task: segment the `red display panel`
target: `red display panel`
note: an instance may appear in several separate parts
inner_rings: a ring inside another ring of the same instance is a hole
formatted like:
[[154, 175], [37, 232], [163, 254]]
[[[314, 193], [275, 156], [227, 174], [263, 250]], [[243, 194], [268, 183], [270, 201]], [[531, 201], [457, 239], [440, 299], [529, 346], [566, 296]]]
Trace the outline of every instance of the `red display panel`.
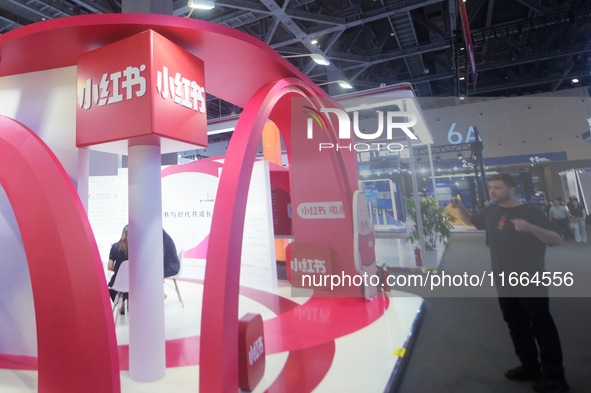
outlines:
[[265, 369], [265, 350], [263, 326], [263, 321], [260, 314], [249, 313], [240, 319], [239, 324], [239, 383], [240, 389], [247, 391], [252, 391], [263, 377]]

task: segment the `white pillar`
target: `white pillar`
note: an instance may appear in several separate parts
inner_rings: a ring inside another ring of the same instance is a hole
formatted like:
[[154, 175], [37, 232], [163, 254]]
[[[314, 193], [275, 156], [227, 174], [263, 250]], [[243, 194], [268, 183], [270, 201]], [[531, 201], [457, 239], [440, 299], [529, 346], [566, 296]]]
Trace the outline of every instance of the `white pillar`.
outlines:
[[436, 183], [434, 167], [433, 160], [431, 145], [432, 144], [428, 144], [427, 146], [428, 150], [429, 163], [433, 190], [433, 196], [437, 201], [436, 187]]
[[77, 183], [76, 185], [78, 194], [86, 212], [88, 213], [89, 182], [89, 178], [90, 156], [88, 147], [78, 148], [78, 156], [77, 179]]
[[129, 313], [129, 374], [132, 379], [142, 382], [154, 382], [164, 377], [166, 368], [165, 357], [164, 307], [163, 282], [163, 246], [160, 149], [159, 140], [155, 138], [136, 145], [130, 144], [128, 149], [129, 183], [129, 250], [130, 272]]
[[421, 202], [420, 191], [418, 187], [417, 176], [416, 177], [417, 172], [414, 161], [413, 140], [408, 138], [409, 159], [411, 174], [411, 181], [413, 188], [413, 198], [415, 205], [417, 228], [418, 244], [419, 248], [423, 251], [425, 250], [425, 245], [422, 216], [421, 207], [420, 200]]
[[[415, 162], [413, 146], [413, 140], [409, 138], [408, 139], [409, 161], [410, 165], [411, 175], [411, 181], [413, 189], [413, 197], [415, 206], [417, 229], [418, 245], [421, 251], [425, 251], [425, 245], [423, 225], [421, 207], [420, 200], [421, 202], [420, 191], [418, 187], [417, 176], [417, 171], [415, 166]], [[406, 100], [403, 100], [403, 111], [407, 111]]]

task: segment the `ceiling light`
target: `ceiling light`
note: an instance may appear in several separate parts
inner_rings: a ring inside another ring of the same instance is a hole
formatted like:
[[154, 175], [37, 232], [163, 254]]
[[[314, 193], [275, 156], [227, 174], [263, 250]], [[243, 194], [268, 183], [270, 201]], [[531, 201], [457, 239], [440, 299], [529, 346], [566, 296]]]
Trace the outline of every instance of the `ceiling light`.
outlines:
[[339, 85], [341, 88], [348, 89], [353, 89], [353, 86], [348, 82], [344, 80], [335, 80], [333, 81], [318, 83], [317, 86], [319, 86], [326, 85], [335, 83]]
[[312, 45], [316, 45], [318, 42], [318, 40], [316, 39], [312, 39], [311, 42]]
[[190, 7], [195, 9], [206, 10], [210, 10], [216, 7], [213, 1], [197, 0], [189, 0], [188, 5]]
[[341, 87], [345, 89], [351, 89], [354, 87], [348, 82], [343, 80], [339, 80], [335, 82]]
[[462, 77], [459, 77], [460, 82], [461, 81], [465, 80], [465, 77], [461, 76]]
[[578, 78], [574, 78], [570, 81], [572, 81], [572, 83], [578, 83], [579, 81], [579, 79]]
[[319, 54], [311, 54], [311, 57], [313, 61], [320, 65], [324, 65], [326, 66], [330, 64], [330, 62], [323, 56]]
[[330, 64], [330, 62], [324, 56], [320, 54], [313, 53], [311, 54], [304, 54], [292, 55], [282, 56], [285, 58], [309, 57], [311, 57], [313, 61], [320, 65], [324, 65], [326, 66]]
[[460, 96], [459, 99], [460, 100], [465, 100], [465, 97], [464, 96]]

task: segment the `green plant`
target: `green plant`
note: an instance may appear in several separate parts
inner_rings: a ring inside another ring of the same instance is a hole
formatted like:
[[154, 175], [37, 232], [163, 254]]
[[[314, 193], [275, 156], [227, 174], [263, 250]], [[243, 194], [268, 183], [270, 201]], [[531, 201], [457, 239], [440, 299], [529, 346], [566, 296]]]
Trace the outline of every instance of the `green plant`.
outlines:
[[[438, 205], [437, 201], [434, 197], [428, 196], [420, 198], [420, 207], [423, 226], [423, 231], [426, 250], [435, 250], [437, 243], [442, 241], [445, 245], [452, 236], [451, 230], [453, 227], [452, 223], [457, 219]], [[406, 202], [406, 208], [407, 216], [412, 220], [413, 225], [408, 234], [407, 239], [414, 243], [418, 241], [418, 226], [414, 198], [408, 198]]]

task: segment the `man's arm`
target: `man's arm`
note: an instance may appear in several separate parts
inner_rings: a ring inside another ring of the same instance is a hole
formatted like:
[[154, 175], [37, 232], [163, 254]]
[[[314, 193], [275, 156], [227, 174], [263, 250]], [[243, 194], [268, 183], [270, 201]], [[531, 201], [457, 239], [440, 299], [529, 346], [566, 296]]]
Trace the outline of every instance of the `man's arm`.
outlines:
[[541, 241], [547, 245], [552, 246], [559, 246], [562, 242], [561, 238], [556, 232], [542, 228], [523, 219], [513, 219], [511, 220], [514, 225], [516, 230], [522, 232], [530, 233], [537, 237]]
[[464, 224], [468, 225], [472, 225], [472, 214], [469, 212], [467, 210], [463, 205], [458, 197], [453, 197], [451, 200], [452, 207], [456, 208], [458, 213], [459, 218], [461, 219]]

